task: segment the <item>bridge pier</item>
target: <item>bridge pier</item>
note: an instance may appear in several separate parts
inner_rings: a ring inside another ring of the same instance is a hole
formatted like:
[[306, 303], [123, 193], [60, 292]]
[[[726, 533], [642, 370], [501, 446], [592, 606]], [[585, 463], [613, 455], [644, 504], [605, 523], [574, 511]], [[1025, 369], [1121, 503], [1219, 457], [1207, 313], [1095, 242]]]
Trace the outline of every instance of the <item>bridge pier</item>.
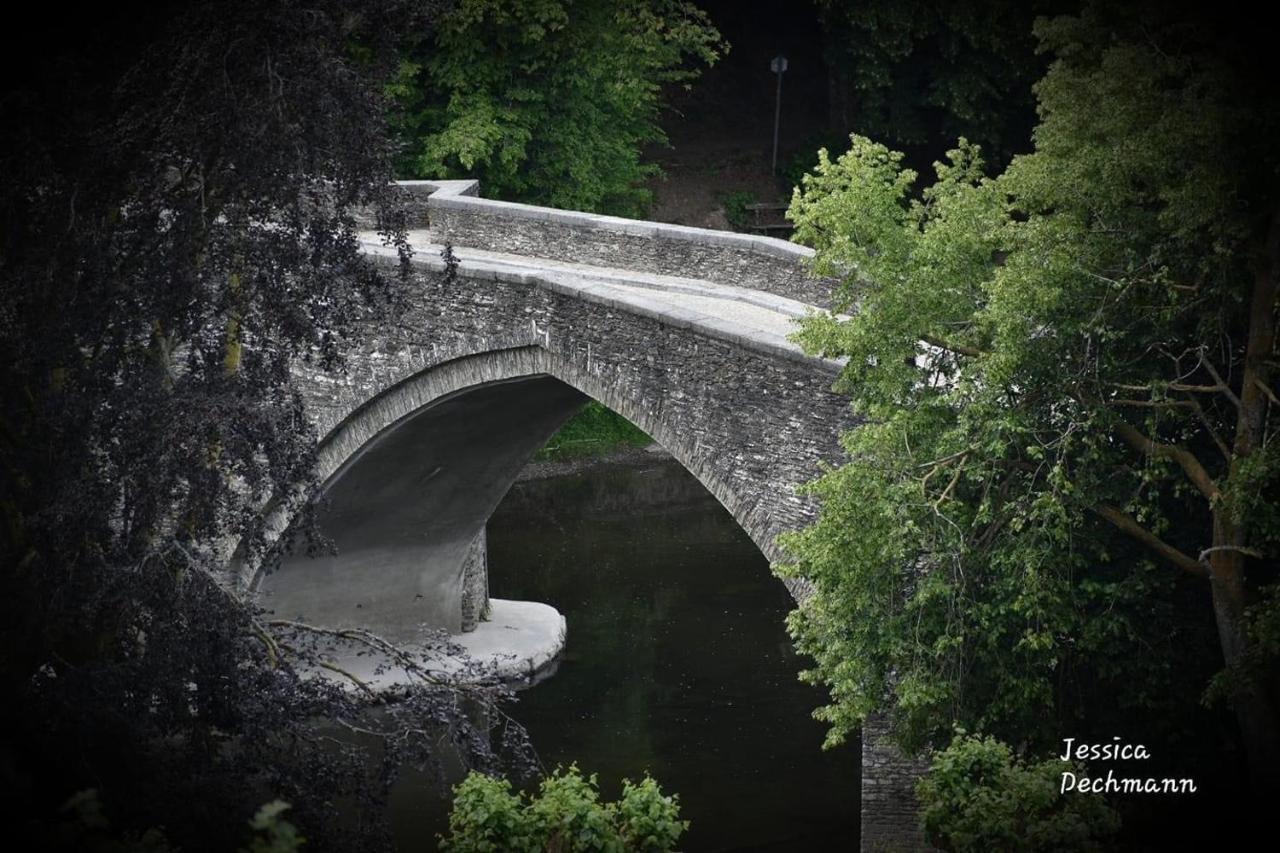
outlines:
[[861, 791], [861, 853], [927, 853], [936, 849], [929, 845], [920, 826], [920, 810], [914, 787], [927, 771], [928, 759], [906, 756], [888, 739], [888, 722], [880, 715], [870, 715], [862, 726]]
[[480, 622], [488, 618], [490, 610], [487, 555], [487, 525], [480, 529], [469, 547], [463, 563], [463, 577], [461, 607], [461, 630], [465, 633], [474, 631]]

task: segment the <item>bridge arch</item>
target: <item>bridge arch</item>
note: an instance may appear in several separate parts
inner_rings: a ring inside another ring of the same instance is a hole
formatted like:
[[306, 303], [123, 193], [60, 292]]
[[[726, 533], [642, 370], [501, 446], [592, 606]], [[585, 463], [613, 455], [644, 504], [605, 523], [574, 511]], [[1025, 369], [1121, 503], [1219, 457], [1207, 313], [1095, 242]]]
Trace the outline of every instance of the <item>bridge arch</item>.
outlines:
[[473, 625], [487, 594], [482, 577], [484, 525], [530, 457], [591, 397], [637, 424], [673, 455], [731, 514], [770, 561], [778, 558], [772, 508], [757, 495], [744, 495], [728, 480], [723, 449], [708, 445], [705, 436], [687, 434], [644, 403], [645, 391], [610, 371], [578, 364], [538, 344], [475, 351], [435, 364], [385, 389], [352, 412], [325, 435], [318, 449], [318, 472], [323, 483], [320, 527], [337, 541], [336, 555], [288, 558], [273, 574], [254, 579], [265, 601], [278, 611], [326, 624], [358, 624], [407, 641], [403, 626], [421, 623], [457, 632]]

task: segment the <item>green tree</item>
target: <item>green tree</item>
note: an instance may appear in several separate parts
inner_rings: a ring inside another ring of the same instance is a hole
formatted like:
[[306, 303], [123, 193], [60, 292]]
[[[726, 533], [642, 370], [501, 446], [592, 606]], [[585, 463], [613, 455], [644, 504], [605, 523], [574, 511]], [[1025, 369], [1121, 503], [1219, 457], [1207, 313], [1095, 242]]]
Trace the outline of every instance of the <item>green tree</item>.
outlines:
[[830, 687], [832, 702], [820, 711], [836, 741], [879, 706], [888, 709], [904, 744], [944, 738], [953, 721], [1012, 740], [1044, 744], [1080, 692], [1108, 690], [1115, 699], [1152, 707], [1188, 661], [1211, 649], [1174, 603], [1188, 597], [1216, 630], [1224, 671], [1214, 685], [1234, 709], [1255, 782], [1273, 784], [1279, 763], [1276, 705], [1277, 554], [1280, 550], [1280, 403], [1276, 392], [1275, 313], [1280, 250], [1276, 93], [1252, 73], [1261, 48], [1237, 23], [1161, 10], [1115, 10], [1098, 5], [1076, 16], [1037, 21], [1036, 35], [1054, 62], [1036, 89], [1041, 117], [1033, 153], [1017, 157], [998, 178], [985, 177], [979, 150], [963, 141], [920, 194], [899, 155], [860, 136], [838, 161], [824, 157], [792, 201], [798, 239], [817, 247], [815, 271], [842, 279], [839, 296], [852, 319], [812, 318], [799, 337], [811, 351], [850, 357], [840, 381], [866, 422], [843, 439], [851, 460], [811, 486], [823, 505], [819, 522], [785, 542], [796, 559], [782, 571], [811, 579], [817, 593], [790, 617], [792, 633], [817, 664], [808, 677]]
[[[313, 849], [386, 849], [378, 824], [386, 789], [367, 774], [365, 750], [320, 744], [315, 722], [383, 729], [389, 767], [408, 749], [418, 762], [452, 740], [483, 765], [515, 741], [489, 739], [490, 711], [463, 707], [455, 690], [423, 685], [370, 721], [363, 695], [304, 674], [320, 664], [312, 637], [271, 621], [215, 580], [227, 572], [221, 542], [239, 542], [250, 556], [264, 551], [264, 502], [301, 510], [315, 487], [315, 433], [289, 377], [300, 359], [335, 368], [359, 318], [375, 319], [397, 306], [410, 255], [395, 197], [385, 87], [399, 66], [401, 33], [425, 25], [420, 2], [328, 0], [194, 0], [129, 15], [116, 4], [90, 8], [20, 32], [42, 49], [4, 51], [21, 59], [0, 104], [0, 520], [0, 730], [0, 773], [14, 813], [11, 842], [34, 849], [81, 849], [102, 836], [157, 844], [156, 827], [181, 850], [235, 850], [247, 834], [244, 819], [264, 800], [287, 798]], [[356, 235], [370, 213], [399, 253], [399, 267], [372, 263]], [[94, 836], [66, 837], [59, 808], [71, 798], [82, 816], [93, 817], [88, 788], [111, 823], [80, 821]], [[292, 844], [275, 809], [264, 813], [260, 846]], [[342, 823], [334, 815], [340, 801], [375, 819]]]
[[461, 0], [414, 52], [395, 90], [404, 105], [402, 132], [409, 146], [401, 169], [421, 177], [477, 177], [491, 197], [578, 210], [635, 215], [644, 211], [650, 198], [642, 183], [657, 167], [642, 162], [641, 149], [646, 144], [667, 141], [658, 123], [663, 85], [690, 81], [697, 75], [687, 61], [712, 63], [727, 49], [703, 12], [686, 0], [628, 0], [616, 3], [588, 0]]

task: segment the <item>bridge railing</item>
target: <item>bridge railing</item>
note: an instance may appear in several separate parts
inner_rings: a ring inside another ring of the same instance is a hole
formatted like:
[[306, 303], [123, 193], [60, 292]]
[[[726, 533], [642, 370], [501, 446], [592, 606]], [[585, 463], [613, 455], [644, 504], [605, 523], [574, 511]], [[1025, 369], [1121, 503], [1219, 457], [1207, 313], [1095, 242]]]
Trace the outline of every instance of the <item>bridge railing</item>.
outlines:
[[829, 307], [834, 281], [809, 277], [805, 268], [814, 251], [777, 238], [629, 219], [479, 198], [477, 180], [440, 181], [398, 181], [410, 210], [413, 227], [428, 227], [435, 242], [488, 251], [683, 277], [763, 291], [821, 307]]

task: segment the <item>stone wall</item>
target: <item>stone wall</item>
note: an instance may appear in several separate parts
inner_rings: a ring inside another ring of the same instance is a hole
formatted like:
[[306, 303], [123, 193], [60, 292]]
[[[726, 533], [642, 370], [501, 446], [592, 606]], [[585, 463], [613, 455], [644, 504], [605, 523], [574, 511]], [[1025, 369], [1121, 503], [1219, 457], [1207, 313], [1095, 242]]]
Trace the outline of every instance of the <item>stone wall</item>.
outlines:
[[[771, 560], [782, 556], [774, 541], [778, 533], [799, 528], [815, 516], [811, 499], [795, 494], [795, 487], [818, 475], [821, 463], [840, 461], [839, 434], [853, 424], [847, 400], [830, 389], [839, 365], [803, 356], [795, 346], [765, 336], [706, 327], [673, 307], [626, 308], [589, 287], [465, 263], [450, 285], [437, 258], [416, 257], [406, 310], [393, 323], [374, 319], [347, 356], [347, 371], [338, 377], [313, 370], [299, 371], [299, 385], [324, 441], [321, 450], [321, 473], [331, 474], [366, 441], [423, 403], [409, 391], [416, 376], [421, 380], [457, 360], [484, 354], [527, 352], [528, 370], [554, 376], [627, 417], [659, 441], [733, 513], [748, 533]], [[473, 369], [463, 381], [480, 381]]]
[[887, 739], [887, 723], [881, 716], [870, 716], [862, 728], [861, 801], [861, 852], [866, 853], [924, 853], [935, 850], [927, 842], [919, 823], [919, 806], [914, 787], [928, 768], [928, 758], [906, 756]]
[[464, 632], [469, 632], [475, 629], [479, 622], [487, 618], [489, 613], [489, 598], [487, 552], [487, 528], [482, 528], [473, 540], [463, 563], [463, 583], [461, 607], [461, 627]]
[[429, 223], [435, 241], [456, 246], [690, 278], [767, 292], [817, 306], [828, 306], [833, 282], [806, 277], [805, 264], [814, 254], [810, 248], [774, 238], [584, 213], [478, 198], [476, 181], [400, 182], [413, 221], [422, 227]]

